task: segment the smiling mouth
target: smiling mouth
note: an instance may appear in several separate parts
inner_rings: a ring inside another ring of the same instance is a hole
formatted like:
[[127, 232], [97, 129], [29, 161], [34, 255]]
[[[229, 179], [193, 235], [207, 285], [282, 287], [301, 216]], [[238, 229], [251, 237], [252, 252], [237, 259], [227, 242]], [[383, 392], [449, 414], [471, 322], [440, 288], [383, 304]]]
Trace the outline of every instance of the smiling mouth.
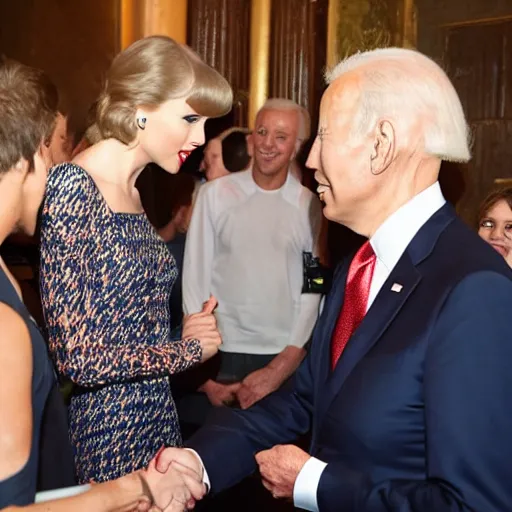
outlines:
[[265, 160], [269, 161], [273, 159], [277, 156], [278, 156], [278, 153], [267, 153], [260, 151], [259, 153], [262, 157]]
[[324, 195], [327, 190], [331, 188], [329, 187], [331, 186], [321, 183], [320, 182], [317, 188], [317, 192], [321, 201], [324, 202]]
[[190, 156], [191, 152], [192, 151], [187, 151], [183, 150], [178, 153], [179, 163], [180, 161], [180, 166], [183, 165], [187, 158]]

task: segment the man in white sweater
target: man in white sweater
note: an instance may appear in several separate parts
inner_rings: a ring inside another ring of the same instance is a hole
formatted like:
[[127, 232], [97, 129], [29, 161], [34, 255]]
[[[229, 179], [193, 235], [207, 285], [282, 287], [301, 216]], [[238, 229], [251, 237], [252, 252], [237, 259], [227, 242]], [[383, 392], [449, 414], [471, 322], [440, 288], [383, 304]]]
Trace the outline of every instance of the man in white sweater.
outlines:
[[249, 170], [232, 174], [205, 184], [199, 192], [187, 236], [183, 275], [184, 313], [190, 314], [201, 310], [203, 304], [212, 293], [218, 300], [216, 316], [223, 340], [219, 374], [201, 387], [214, 406], [236, 401], [245, 409], [280, 387], [294, 372], [304, 357], [304, 347], [310, 336], [318, 315], [320, 294], [303, 293], [303, 252], [315, 253], [322, 213], [319, 200], [288, 171], [302, 144], [309, 136], [309, 116], [306, 110], [290, 100], [270, 99], [257, 114], [254, 131], [249, 138], [253, 165]]

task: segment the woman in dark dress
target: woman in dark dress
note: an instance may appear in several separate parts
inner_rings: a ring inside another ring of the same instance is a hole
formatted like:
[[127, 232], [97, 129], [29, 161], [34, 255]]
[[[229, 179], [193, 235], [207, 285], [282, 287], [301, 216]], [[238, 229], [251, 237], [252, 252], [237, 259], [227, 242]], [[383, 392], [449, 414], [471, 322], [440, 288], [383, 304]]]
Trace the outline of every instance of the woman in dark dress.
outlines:
[[[177, 475], [163, 475], [157, 472], [152, 465], [145, 471], [136, 472], [115, 481], [93, 486], [91, 490], [76, 496], [34, 505], [40, 459], [40, 447], [48, 431], [65, 433], [58, 444], [65, 451], [68, 443], [63, 400], [57, 394], [55, 374], [42, 336], [23, 303], [20, 288], [4, 261], [0, 259], [0, 510], [13, 511], [22, 508], [34, 512], [121, 512], [148, 511], [155, 497], [164, 509], [169, 505]], [[48, 142], [54, 126], [57, 110], [57, 91], [43, 72], [12, 61], [0, 61], [0, 246], [12, 232], [20, 232], [30, 236], [34, 234], [38, 210], [43, 198], [49, 160]], [[202, 488], [199, 475], [193, 483], [186, 476], [186, 484]], [[60, 471], [48, 464], [44, 471]], [[184, 503], [190, 498], [184, 495]]]
[[209, 358], [217, 352], [220, 340], [210, 302], [209, 311], [198, 312], [185, 319], [181, 341], [170, 337], [169, 295], [177, 274], [176, 263], [144, 213], [135, 182], [147, 164], [154, 162], [168, 172], [176, 173], [191, 151], [204, 143], [204, 124], [207, 118], [223, 115], [231, 109], [232, 91], [227, 81], [189, 49], [164, 36], [153, 36], [138, 41], [114, 58], [97, 105], [96, 125], [90, 132], [95, 132], [98, 142], [78, 155], [72, 163], [57, 166], [50, 171], [41, 224], [41, 292], [51, 351], [59, 371], [77, 385], [69, 408], [70, 429], [79, 483], [110, 480], [145, 467], [161, 446], [180, 446], [182, 437], [168, 377]]

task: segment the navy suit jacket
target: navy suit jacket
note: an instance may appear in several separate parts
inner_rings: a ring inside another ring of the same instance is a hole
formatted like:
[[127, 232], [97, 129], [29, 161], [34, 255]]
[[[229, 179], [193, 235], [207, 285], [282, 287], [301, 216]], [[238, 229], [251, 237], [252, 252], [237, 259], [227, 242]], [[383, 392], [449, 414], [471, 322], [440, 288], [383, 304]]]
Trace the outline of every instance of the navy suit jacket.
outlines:
[[[312, 429], [310, 453], [328, 464], [320, 479], [317, 496], [320, 511], [367, 512], [504, 512], [512, 510], [512, 275], [503, 258], [460, 221], [447, 204], [431, 217], [410, 243], [347, 346], [334, 371], [330, 369], [330, 341], [342, 305], [348, 262], [337, 269], [333, 286], [315, 331], [310, 352], [298, 370], [292, 385], [273, 394], [245, 412], [221, 408], [215, 421], [198, 432], [187, 444], [200, 454], [215, 492], [227, 488], [256, 469], [254, 454], [273, 445], [291, 442], [300, 435]], [[399, 293], [392, 290], [393, 282], [404, 286]]]

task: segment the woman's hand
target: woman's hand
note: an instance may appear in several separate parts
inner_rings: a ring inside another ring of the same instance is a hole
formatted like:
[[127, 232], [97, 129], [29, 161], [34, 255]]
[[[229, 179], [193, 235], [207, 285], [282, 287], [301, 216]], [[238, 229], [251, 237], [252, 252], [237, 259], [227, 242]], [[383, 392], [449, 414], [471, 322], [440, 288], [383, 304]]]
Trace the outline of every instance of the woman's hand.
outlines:
[[183, 321], [182, 339], [186, 340], [197, 339], [200, 343], [202, 351], [202, 357], [201, 362], [204, 362], [214, 356], [218, 351], [222, 341], [213, 312], [217, 304], [217, 300], [213, 296], [204, 304], [202, 312], [186, 316]]

